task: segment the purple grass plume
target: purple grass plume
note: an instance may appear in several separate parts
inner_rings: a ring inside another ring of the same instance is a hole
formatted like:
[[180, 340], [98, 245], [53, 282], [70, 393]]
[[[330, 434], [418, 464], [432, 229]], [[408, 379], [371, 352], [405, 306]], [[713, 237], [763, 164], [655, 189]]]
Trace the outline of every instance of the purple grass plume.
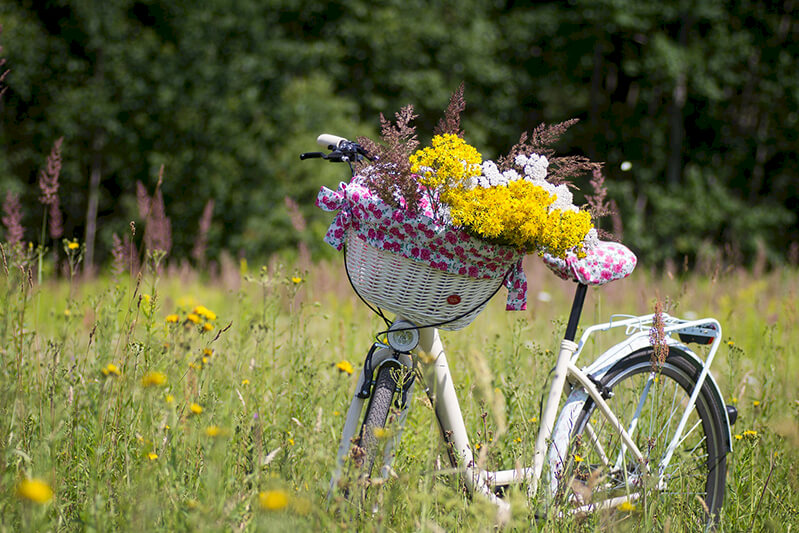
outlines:
[[199, 266], [204, 266], [206, 259], [206, 254], [208, 239], [208, 235], [211, 226], [214, 207], [215, 203], [213, 199], [209, 199], [205, 206], [198, 224], [198, 232], [191, 254]]
[[18, 194], [8, 191], [3, 204], [3, 211], [2, 222], [6, 230], [6, 240], [11, 247], [21, 243], [24, 237], [24, 233], [25, 229], [22, 225], [22, 221], [23, 215], [21, 203]]
[[[8, 86], [4, 83], [7, 76], [10, 71], [7, 69], [3, 69], [6, 62], [5, 58], [0, 57], [0, 100], [1, 100]], [[2, 34], [2, 25], [0, 25], [0, 34]], [[0, 54], [2, 51], [2, 46], [0, 46]]]
[[60, 171], [62, 167], [61, 152], [61, 148], [63, 141], [63, 137], [56, 140], [46, 161], [46, 168], [40, 172], [38, 184], [41, 192], [39, 199], [41, 203], [45, 205], [49, 212], [48, 224], [50, 236], [55, 239], [57, 239], [63, 236], [63, 219], [60, 207], [60, 201], [58, 196]]

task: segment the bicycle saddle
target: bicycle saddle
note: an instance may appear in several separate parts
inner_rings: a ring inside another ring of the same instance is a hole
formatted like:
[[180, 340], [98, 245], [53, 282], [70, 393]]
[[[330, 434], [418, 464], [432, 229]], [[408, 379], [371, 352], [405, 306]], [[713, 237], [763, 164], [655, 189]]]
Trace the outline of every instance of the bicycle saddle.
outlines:
[[565, 259], [555, 257], [549, 254], [543, 254], [543, 260], [547, 267], [562, 279], [575, 281], [586, 285], [599, 286], [629, 276], [635, 268], [637, 261], [635, 254], [622, 244], [614, 242], [601, 241], [591, 249], [586, 251], [586, 255], [580, 259], [576, 254], [569, 252]]

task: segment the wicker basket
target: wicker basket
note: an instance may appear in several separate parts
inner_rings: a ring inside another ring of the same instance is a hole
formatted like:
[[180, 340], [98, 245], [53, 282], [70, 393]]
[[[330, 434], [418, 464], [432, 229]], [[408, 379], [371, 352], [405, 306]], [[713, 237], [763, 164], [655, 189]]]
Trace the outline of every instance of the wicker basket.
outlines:
[[437, 326], [441, 329], [458, 330], [468, 326], [484, 308], [490, 296], [497, 291], [504, 278], [504, 272], [493, 278], [474, 278], [442, 271], [420, 262], [373, 247], [350, 230], [347, 235], [346, 260], [349, 273], [353, 286], [364, 299], [379, 307], [392, 312], [421, 326], [431, 325], [448, 321], [467, 313], [462, 318]]

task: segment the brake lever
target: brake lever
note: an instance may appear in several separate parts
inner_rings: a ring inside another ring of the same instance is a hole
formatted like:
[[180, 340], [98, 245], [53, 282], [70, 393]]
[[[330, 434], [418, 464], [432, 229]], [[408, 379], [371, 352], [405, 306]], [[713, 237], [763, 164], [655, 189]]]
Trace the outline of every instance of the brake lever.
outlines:
[[326, 159], [327, 157], [325, 153], [321, 152], [306, 152], [308, 153], [304, 153], [300, 154], [300, 160], [303, 160], [313, 158], [319, 158]]

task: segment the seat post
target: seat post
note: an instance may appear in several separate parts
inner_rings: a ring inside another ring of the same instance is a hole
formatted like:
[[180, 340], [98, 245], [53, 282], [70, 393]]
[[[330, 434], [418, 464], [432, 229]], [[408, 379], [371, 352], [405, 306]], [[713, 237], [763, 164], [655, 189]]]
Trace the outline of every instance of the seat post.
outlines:
[[587, 285], [578, 282], [565, 334], [565, 339], [573, 342], [575, 339], [577, 329], [587, 291]]

